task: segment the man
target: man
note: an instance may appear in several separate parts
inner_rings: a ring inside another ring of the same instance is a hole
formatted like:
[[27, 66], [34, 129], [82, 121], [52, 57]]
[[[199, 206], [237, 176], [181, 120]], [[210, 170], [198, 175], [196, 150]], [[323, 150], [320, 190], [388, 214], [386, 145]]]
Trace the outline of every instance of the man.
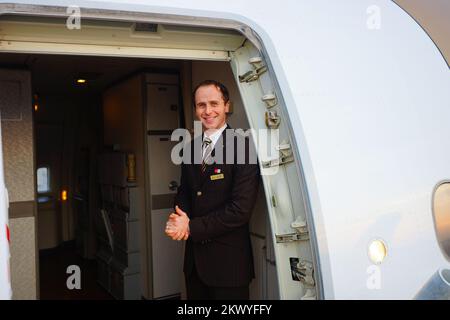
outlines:
[[[249, 298], [249, 284], [254, 277], [253, 259], [249, 231], [250, 215], [255, 203], [259, 184], [259, 168], [255, 157], [254, 163], [250, 163], [250, 154], [249, 139], [244, 139], [245, 149], [238, 148], [237, 137], [228, 135], [231, 129], [226, 122], [229, 105], [229, 94], [225, 85], [213, 80], [206, 80], [199, 84], [193, 92], [196, 116], [201, 121], [203, 130], [201, 155], [202, 163], [182, 164], [181, 182], [175, 201], [175, 212], [170, 215], [166, 228], [166, 234], [174, 240], [186, 240], [184, 269], [188, 299], [234, 299], [245, 300]], [[222, 154], [222, 161], [212, 161], [217, 154]], [[191, 141], [190, 147], [195, 159], [195, 149]], [[245, 163], [237, 161], [245, 158]], [[226, 156], [231, 152], [232, 156]]]

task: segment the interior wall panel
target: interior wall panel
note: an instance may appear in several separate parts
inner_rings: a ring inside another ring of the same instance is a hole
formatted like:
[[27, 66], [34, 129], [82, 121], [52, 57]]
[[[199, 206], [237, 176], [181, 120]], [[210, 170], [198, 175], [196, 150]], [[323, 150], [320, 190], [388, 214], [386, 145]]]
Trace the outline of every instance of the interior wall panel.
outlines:
[[[35, 205], [24, 206], [20, 205], [35, 201], [34, 155], [33, 134], [31, 79], [30, 72], [23, 70], [0, 69], [0, 104], [3, 156], [6, 187], [8, 191], [10, 206], [10, 217], [11, 243], [10, 248], [11, 256], [10, 265], [13, 295], [13, 299], [36, 299], [37, 295], [38, 279], [37, 274]], [[15, 207], [20, 207], [20, 212], [16, 212]]]

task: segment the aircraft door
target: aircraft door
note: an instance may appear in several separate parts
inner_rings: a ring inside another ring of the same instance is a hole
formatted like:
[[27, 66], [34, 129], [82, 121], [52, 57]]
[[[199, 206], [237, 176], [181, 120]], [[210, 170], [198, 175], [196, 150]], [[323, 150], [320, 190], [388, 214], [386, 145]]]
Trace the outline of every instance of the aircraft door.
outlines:
[[177, 295], [181, 293], [183, 257], [183, 245], [181, 241], [174, 241], [167, 237], [164, 231], [166, 222], [169, 215], [173, 210], [174, 199], [180, 180], [180, 168], [171, 161], [171, 150], [177, 142], [171, 142], [171, 132], [179, 127], [179, 87], [177, 75], [166, 75], [150, 74], [146, 76], [147, 82], [146, 86], [147, 98], [147, 125], [148, 135], [147, 140], [149, 171], [149, 187], [151, 207], [151, 241], [152, 255], [151, 259], [152, 267], [153, 299], [155, 299]]
[[268, 71], [269, 67], [262, 52], [248, 41], [243, 46], [234, 52], [230, 53], [232, 70], [244, 104], [250, 126], [254, 130], [253, 139], [257, 147], [265, 195], [268, 200], [267, 204], [270, 229], [272, 237], [266, 247], [274, 250], [268, 254], [269, 260], [273, 260], [276, 266], [278, 289], [280, 299], [296, 299], [311, 300], [320, 298], [320, 273], [316, 267], [315, 257], [312, 250], [311, 241], [315, 241], [314, 233], [310, 234], [311, 229], [308, 224], [308, 215], [307, 196], [301, 173], [301, 168], [295, 155], [295, 145], [289, 124], [289, 115], [285, 110], [284, 102], [275, 80]]

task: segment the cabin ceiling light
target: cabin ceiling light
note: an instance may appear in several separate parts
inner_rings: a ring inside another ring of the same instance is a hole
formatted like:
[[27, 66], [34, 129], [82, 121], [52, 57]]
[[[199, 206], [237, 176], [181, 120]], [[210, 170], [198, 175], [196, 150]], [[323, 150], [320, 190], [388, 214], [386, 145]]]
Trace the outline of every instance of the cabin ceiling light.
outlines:
[[96, 72], [80, 72], [74, 75], [74, 77], [75, 81], [77, 85], [85, 85], [89, 83], [92, 84], [102, 76], [102, 73]]

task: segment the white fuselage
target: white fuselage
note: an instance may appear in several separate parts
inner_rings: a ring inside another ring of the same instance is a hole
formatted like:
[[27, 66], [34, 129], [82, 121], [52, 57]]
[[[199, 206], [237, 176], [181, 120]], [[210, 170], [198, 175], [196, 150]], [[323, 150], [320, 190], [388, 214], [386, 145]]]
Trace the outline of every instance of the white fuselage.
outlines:
[[[311, 209], [310, 225], [314, 226], [318, 267], [322, 279], [323, 297], [327, 299], [411, 299], [440, 267], [450, 267], [437, 242], [432, 210], [432, 193], [439, 182], [450, 178], [450, 80], [448, 66], [434, 43], [414, 20], [393, 2], [385, 0], [317, 1], [284, 1], [281, 5], [272, 1], [251, 1], [231, 0], [226, 3], [203, 0], [189, 1], [184, 0], [70, 1], [41, 0], [25, 3], [54, 6], [76, 5], [103, 10], [116, 10], [234, 20], [251, 28], [259, 37], [282, 94], [300, 158]], [[368, 245], [375, 239], [382, 239], [387, 248], [387, 256], [383, 263], [374, 267], [368, 256]], [[0, 3], [25, 2], [7, 0]]]

